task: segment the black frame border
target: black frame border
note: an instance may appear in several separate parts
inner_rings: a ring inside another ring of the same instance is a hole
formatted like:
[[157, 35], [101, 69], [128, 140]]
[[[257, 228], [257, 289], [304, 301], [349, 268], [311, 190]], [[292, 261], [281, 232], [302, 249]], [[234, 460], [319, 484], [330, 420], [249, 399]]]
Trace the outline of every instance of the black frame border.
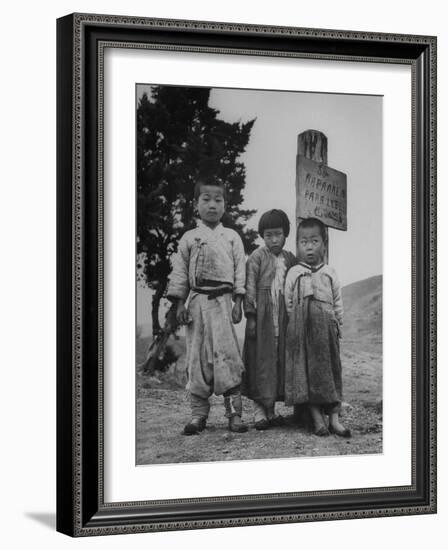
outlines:
[[[86, 14], [73, 14], [57, 20], [57, 392], [57, 530], [72, 536], [81, 536], [249, 525], [432, 513], [436, 510], [436, 37], [283, 27]], [[150, 48], [192, 51], [389, 63], [404, 63], [412, 66], [412, 214], [413, 446], [413, 481], [411, 486], [366, 489], [138, 502], [104, 503], [102, 480], [102, 276], [103, 243], [102, 134], [102, 64], [104, 47]]]

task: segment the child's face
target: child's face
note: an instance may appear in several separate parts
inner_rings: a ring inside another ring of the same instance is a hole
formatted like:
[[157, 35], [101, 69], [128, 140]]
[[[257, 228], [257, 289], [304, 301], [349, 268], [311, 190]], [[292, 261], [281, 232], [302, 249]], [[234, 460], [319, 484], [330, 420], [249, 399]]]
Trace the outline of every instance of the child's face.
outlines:
[[284, 234], [283, 228], [274, 228], [272, 229], [265, 229], [263, 235], [263, 239], [267, 248], [274, 254], [279, 255], [284, 246], [286, 238]]
[[319, 264], [323, 260], [325, 249], [324, 242], [318, 225], [306, 228], [300, 228], [298, 236], [298, 244], [299, 258], [308, 264], [313, 266]]
[[197, 208], [201, 219], [208, 227], [214, 227], [218, 225], [224, 213], [225, 205], [223, 191], [219, 186], [207, 185], [201, 186], [201, 191], [197, 201]]

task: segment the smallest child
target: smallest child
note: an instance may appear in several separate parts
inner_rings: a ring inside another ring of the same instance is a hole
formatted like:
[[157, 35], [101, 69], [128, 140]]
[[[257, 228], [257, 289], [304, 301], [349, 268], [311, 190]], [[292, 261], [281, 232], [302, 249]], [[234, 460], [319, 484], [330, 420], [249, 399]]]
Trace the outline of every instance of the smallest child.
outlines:
[[284, 299], [284, 286], [286, 273], [290, 267], [296, 263], [295, 256], [290, 252], [284, 250], [285, 241], [290, 232], [290, 223], [286, 214], [281, 210], [273, 209], [263, 214], [260, 219], [258, 230], [265, 244], [253, 252], [248, 259], [246, 266], [246, 292], [244, 300], [244, 309], [247, 320], [243, 357], [245, 362], [245, 369], [242, 392], [254, 401], [255, 429], [264, 430], [282, 423], [282, 417], [275, 414], [275, 403], [284, 399], [285, 331], [286, 333], [287, 315]]
[[[307, 404], [313, 421], [315, 435], [326, 436], [330, 432], [342, 437], [351, 437], [350, 430], [344, 427], [339, 420], [339, 415], [342, 398], [342, 371], [339, 342], [343, 317], [343, 309], [340, 284], [336, 271], [324, 262], [326, 243], [326, 230], [324, 224], [318, 219], [311, 218], [303, 220], [299, 225], [297, 238], [299, 261], [288, 273], [285, 285], [285, 299], [289, 317], [287, 333], [287, 347], [285, 385], [285, 401], [287, 405]], [[324, 414], [329, 416], [329, 423], [327, 428]]]

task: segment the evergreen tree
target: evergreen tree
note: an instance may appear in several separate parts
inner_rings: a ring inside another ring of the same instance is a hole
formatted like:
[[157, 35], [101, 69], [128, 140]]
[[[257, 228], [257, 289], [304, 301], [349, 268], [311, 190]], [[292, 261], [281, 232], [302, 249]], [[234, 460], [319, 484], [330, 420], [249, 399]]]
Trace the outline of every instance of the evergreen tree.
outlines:
[[228, 123], [218, 118], [219, 111], [209, 106], [210, 88], [158, 86], [151, 89], [151, 99], [145, 92], [139, 101], [137, 111], [137, 252], [142, 260], [140, 273], [144, 281], [154, 292], [152, 303], [153, 334], [160, 332], [159, 315], [160, 301], [166, 291], [168, 276], [171, 270], [170, 257], [177, 249], [178, 241], [185, 231], [195, 226], [193, 187], [198, 179], [204, 177], [223, 182], [226, 189], [226, 214], [222, 220], [223, 224], [236, 230], [241, 235], [247, 254], [255, 248], [256, 231], [246, 228], [246, 222], [256, 211], [241, 208], [245, 183], [245, 165], [237, 158], [245, 151], [255, 119], [244, 123]]

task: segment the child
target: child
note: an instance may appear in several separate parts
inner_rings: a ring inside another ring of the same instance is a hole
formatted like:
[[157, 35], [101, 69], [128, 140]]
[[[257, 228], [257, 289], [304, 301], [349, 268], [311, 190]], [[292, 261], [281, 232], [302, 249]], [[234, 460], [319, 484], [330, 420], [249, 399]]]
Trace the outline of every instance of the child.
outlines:
[[264, 213], [260, 219], [258, 231], [265, 244], [253, 252], [248, 259], [246, 269], [246, 294], [244, 300], [244, 309], [247, 320], [244, 350], [245, 373], [243, 383], [243, 393], [254, 401], [255, 419], [255, 429], [264, 430], [272, 426], [281, 424], [283, 418], [275, 415], [275, 401], [284, 399], [284, 375], [285, 339], [287, 316], [284, 300], [284, 283], [287, 270], [296, 263], [295, 256], [290, 252], [282, 250], [290, 230], [290, 223], [286, 214], [281, 210], [274, 209]]
[[[238, 434], [248, 430], [242, 422], [242, 403], [240, 389], [242, 373], [244, 369], [234, 328], [232, 323], [240, 323], [242, 316], [242, 301], [245, 290], [245, 255], [242, 241], [238, 234], [231, 229], [223, 227], [220, 221], [225, 211], [225, 192], [222, 184], [211, 181], [199, 181], [195, 187], [194, 194], [196, 205], [201, 221], [195, 229], [186, 232], [180, 240], [168, 286], [167, 297], [177, 305], [177, 321], [181, 324], [186, 324], [186, 365], [188, 376], [187, 388], [190, 395], [191, 419], [184, 429], [184, 435], [199, 434], [205, 427], [210, 407], [209, 400], [210, 394], [224, 395], [225, 414], [229, 421], [229, 430]], [[232, 293], [235, 301], [232, 309]]]
[[287, 333], [285, 378], [285, 401], [287, 405], [308, 404], [314, 427], [314, 434], [321, 436], [328, 435], [328, 430], [321, 410], [329, 415], [329, 431], [342, 437], [350, 437], [350, 431], [339, 422], [339, 412], [342, 399], [342, 384], [339, 342], [343, 311], [340, 285], [335, 270], [323, 262], [326, 238], [325, 226], [319, 220], [311, 218], [302, 221], [298, 228], [298, 239], [299, 263], [288, 272], [285, 285], [285, 299], [289, 317]]

